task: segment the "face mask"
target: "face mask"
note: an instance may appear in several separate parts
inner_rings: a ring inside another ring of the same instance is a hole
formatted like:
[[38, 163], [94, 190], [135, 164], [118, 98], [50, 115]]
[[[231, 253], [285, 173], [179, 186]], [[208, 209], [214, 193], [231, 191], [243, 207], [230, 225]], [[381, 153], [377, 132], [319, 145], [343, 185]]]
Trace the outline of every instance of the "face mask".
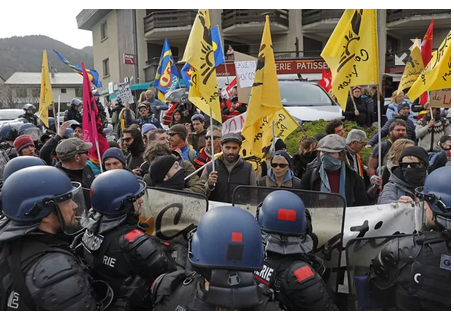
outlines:
[[334, 158], [332, 155], [328, 154], [323, 154], [321, 157], [321, 161], [323, 166], [326, 170], [330, 170], [332, 171], [336, 170], [340, 168], [342, 163], [342, 160]]
[[409, 183], [412, 187], [416, 187], [423, 186], [426, 176], [426, 168], [403, 168], [402, 171], [403, 171], [403, 175], [407, 183]]
[[182, 168], [174, 174], [171, 178], [167, 180], [162, 182], [161, 184], [158, 184], [155, 186], [159, 187], [172, 189], [183, 190], [185, 186], [185, 179], [184, 181], [185, 175], [185, 170]]

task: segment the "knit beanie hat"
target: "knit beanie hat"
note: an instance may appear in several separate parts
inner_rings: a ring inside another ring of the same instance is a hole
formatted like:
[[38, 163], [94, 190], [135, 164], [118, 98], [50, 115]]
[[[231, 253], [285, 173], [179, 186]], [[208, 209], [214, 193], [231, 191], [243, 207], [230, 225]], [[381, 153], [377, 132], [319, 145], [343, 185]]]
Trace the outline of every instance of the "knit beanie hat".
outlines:
[[174, 125], [170, 128], [169, 133], [174, 133], [180, 137], [183, 141], [185, 141], [188, 134], [185, 126], [181, 124], [177, 124], [175, 125]]
[[412, 156], [416, 157], [424, 163], [427, 168], [429, 164], [428, 158], [428, 154], [427, 152], [424, 148], [417, 146], [412, 146], [410, 147], [405, 148], [399, 160], [399, 162], [402, 162], [402, 159], [406, 156]]
[[120, 161], [123, 165], [124, 166], [126, 166], [126, 159], [121, 149], [114, 147], [107, 149], [104, 153], [102, 159], [102, 164], [104, 167], [104, 163], [107, 159], [111, 158], [114, 158]]
[[16, 151], [18, 155], [20, 155], [22, 150], [28, 147], [33, 146], [34, 146], [34, 144], [31, 138], [27, 135], [20, 135], [14, 140], [13, 144]]
[[276, 140], [275, 145], [275, 151], [277, 151], [281, 150], [286, 149], [286, 145], [284, 141], [280, 138]]
[[409, 103], [405, 101], [401, 103], [398, 105], [397, 113], [398, 112], [405, 107], [410, 107]]
[[170, 155], [166, 155], [164, 156], [158, 156], [152, 163], [149, 170], [150, 177], [154, 184], [159, 184], [163, 182], [166, 175], [173, 165], [177, 160], [176, 156]]
[[272, 161], [275, 156], [279, 156], [284, 157], [289, 165], [289, 169], [293, 171], [292, 160], [290, 156], [286, 151], [282, 150], [278, 150], [272, 154], [272, 156], [270, 160]]

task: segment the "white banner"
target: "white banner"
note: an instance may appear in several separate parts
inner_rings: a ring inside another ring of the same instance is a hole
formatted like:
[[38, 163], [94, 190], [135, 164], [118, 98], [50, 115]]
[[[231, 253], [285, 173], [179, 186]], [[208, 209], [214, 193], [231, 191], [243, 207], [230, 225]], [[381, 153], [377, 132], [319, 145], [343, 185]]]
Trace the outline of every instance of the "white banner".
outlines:
[[256, 67], [256, 62], [254, 61], [235, 61], [236, 75], [237, 73], [239, 88], [241, 88], [252, 87], [254, 80], [255, 73]]
[[222, 135], [227, 134], [225, 133], [230, 133], [235, 132], [233, 133], [241, 132], [243, 128], [244, 122], [245, 124], [246, 115], [247, 111], [245, 113], [229, 119], [222, 123]]

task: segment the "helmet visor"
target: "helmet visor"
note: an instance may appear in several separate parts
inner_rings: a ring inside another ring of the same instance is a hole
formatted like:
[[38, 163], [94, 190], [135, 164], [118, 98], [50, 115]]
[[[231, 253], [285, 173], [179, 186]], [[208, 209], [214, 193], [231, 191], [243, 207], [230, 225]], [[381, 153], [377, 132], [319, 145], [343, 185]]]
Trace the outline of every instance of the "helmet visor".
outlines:
[[38, 141], [39, 137], [39, 133], [37, 128], [31, 128], [23, 131], [23, 134], [28, 136], [30, 137], [32, 141]]
[[57, 213], [62, 230], [65, 234], [69, 235], [73, 235], [77, 233], [83, 229], [81, 222], [87, 213], [86, 204], [82, 189], [80, 183], [76, 182], [72, 182], [73, 188], [69, 193], [59, 196], [54, 199], [58, 207]]

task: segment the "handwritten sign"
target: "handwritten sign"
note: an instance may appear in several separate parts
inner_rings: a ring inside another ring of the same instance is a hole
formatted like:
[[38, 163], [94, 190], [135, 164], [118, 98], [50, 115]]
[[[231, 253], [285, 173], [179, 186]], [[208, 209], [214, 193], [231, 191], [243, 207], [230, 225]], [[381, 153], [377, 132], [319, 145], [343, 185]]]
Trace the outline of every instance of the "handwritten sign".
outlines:
[[247, 112], [244, 113], [233, 118], [231, 118], [222, 123], [222, 128], [221, 130], [223, 135], [227, 133], [237, 133], [242, 131], [246, 117]]
[[256, 68], [256, 62], [254, 61], [235, 61], [235, 66], [238, 79], [239, 87], [241, 88], [252, 87], [254, 81], [254, 77]]
[[118, 84], [119, 97], [120, 97], [123, 103], [127, 103], [126, 102], [130, 103], [130, 104], [134, 102], [134, 99], [132, 95], [129, 83], [120, 83], [122, 84]]
[[446, 89], [431, 91], [430, 94], [430, 105], [431, 107], [435, 107], [450, 108], [451, 106], [451, 89], [449, 88], [450, 89]]

